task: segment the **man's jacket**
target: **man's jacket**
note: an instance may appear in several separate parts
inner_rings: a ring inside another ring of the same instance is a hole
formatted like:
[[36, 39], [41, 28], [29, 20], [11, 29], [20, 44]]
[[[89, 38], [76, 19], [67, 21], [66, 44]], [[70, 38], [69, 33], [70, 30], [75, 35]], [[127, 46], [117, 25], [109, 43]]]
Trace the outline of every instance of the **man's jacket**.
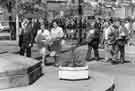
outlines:
[[22, 31], [21, 38], [23, 40], [19, 40], [22, 42], [22, 46], [29, 47], [31, 47], [29, 45], [31, 44], [32, 46], [33, 40], [33, 38], [34, 36], [32, 32], [32, 24], [31, 24], [27, 25], [27, 26], [23, 32]]
[[94, 46], [98, 45], [99, 41], [99, 34], [98, 30], [94, 29], [92, 29], [88, 31], [86, 40], [88, 44], [92, 45], [96, 45]]
[[126, 27], [124, 26], [120, 26], [119, 31], [119, 37], [117, 39], [117, 44], [121, 46], [123, 46], [127, 43], [128, 37], [128, 31]]

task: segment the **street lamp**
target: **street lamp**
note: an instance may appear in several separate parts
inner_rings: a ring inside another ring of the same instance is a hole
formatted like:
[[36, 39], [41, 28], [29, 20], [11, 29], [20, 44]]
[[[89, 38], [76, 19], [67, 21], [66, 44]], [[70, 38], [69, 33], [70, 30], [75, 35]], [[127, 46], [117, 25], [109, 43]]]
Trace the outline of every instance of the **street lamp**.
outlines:
[[83, 0], [79, 0], [78, 4], [79, 2], [78, 7], [79, 14], [81, 17], [82, 13], [82, 6]]
[[82, 24], [81, 17], [83, 13], [82, 8], [82, 6], [83, 0], [79, 0], [78, 5], [78, 12], [80, 19], [79, 23], [80, 21], [79, 26], [79, 43], [83, 42], [82, 41]]
[[19, 23], [18, 10], [18, 0], [15, 0], [16, 2], [15, 6], [17, 11], [16, 14], [16, 40], [18, 43], [19, 39]]

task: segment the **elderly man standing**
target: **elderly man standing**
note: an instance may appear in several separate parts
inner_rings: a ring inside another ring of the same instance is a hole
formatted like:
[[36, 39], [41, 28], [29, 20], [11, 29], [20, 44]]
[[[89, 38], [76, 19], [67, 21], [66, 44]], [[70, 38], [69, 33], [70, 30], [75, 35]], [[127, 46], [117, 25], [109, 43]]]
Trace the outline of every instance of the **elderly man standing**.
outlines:
[[95, 29], [94, 22], [91, 26], [91, 29], [88, 31], [86, 41], [87, 39], [88, 45], [88, 50], [86, 56], [86, 60], [88, 61], [92, 61], [91, 54], [93, 48], [94, 52], [95, 60], [98, 61], [99, 59], [99, 53], [98, 49], [99, 43], [99, 33], [97, 29]]
[[119, 37], [117, 39], [117, 53], [120, 52], [120, 62], [123, 64], [125, 61], [125, 46], [127, 42], [128, 38], [128, 31], [126, 27], [125, 28], [124, 23], [122, 20], [121, 23], [119, 30]]
[[117, 60], [117, 55], [118, 57], [117, 52], [117, 42], [116, 44], [117, 40], [117, 39], [119, 35], [119, 28], [120, 24], [119, 19], [114, 19], [113, 22], [114, 23], [107, 28], [109, 29], [106, 29], [105, 34], [105, 60], [106, 62], [111, 61], [113, 63], [115, 63]]
[[53, 42], [52, 46], [51, 47], [52, 49], [51, 50], [56, 52], [55, 57], [54, 55], [55, 61], [55, 65], [56, 67], [59, 66], [58, 61], [58, 56], [60, 55], [58, 55], [60, 51], [61, 47], [61, 41], [64, 36], [64, 33], [62, 28], [58, 26], [57, 22], [55, 20], [53, 23], [53, 28], [51, 30], [51, 39]]

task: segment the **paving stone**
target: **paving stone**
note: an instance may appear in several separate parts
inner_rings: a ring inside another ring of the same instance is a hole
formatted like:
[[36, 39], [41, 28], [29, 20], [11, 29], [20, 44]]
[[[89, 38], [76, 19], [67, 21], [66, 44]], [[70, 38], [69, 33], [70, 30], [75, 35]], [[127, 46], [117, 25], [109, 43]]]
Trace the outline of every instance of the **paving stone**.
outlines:
[[104, 64], [98, 63], [100, 64], [96, 64], [92, 65], [94, 64], [91, 65], [90, 63], [89, 68], [90, 70], [102, 73], [102, 74], [106, 74], [112, 76], [114, 78], [115, 90], [116, 91], [135, 91], [135, 64], [129, 64], [131, 63], [125, 64], [114, 65], [108, 64]]

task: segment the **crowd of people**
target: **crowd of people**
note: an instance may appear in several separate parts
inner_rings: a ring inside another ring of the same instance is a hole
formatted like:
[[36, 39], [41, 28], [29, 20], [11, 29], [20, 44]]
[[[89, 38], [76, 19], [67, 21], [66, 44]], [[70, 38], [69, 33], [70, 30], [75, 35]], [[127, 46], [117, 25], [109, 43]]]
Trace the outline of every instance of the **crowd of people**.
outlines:
[[[98, 50], [99, 46], [100, 43], [104, 48], [105, 52], [105, 62], [111, 62], [112, 64], [121, 63], [123, 64], [125, 61], [125, 45], [129, 43], [129, 41], [133, 39], [134, 31], [134, 29], [135, 25], [134, 27], [135, 22], [133, 20], [129, 19], [124, 19], [116, 18], [112, 18], [114, 19], [110, 19], [104, 20], [105, 21], [101, 24], [100, 22], [93, 24], [91, 28], [88, 33], [87, 39], [88, 43], [88, 50], [86, 58], [86, 60], [91, 60], [91, 52], [92, 48], [93, 48], [95, 56], [95, 59], [98, 61], [100, 59]], [[96, 26], [99, 26], [100, 24], [101, 28]], [[119, 57], [121, 58], [118, 58]]]
[[86, 60], [89, 61], [93, 60], [91, 57], [91, 53], [92, 49], [94, 50], [95, 60], [99, 61], [100, 59], [99, 50], [98, 52], [99, 47], [104, 48], [105, 52], [105, 62], [110, 62], [114, 64], [118, 62], [118, 57], [120, 52], [120, 63], [124, 63], [125, 61], [125, 45], [129, 43], [127, 42], [132, 39], [133, 39], [133, 36], [135, 28], [135, 21], [131, 19], [109, 18], [105, 19], [99, 18], [92, 19], [88, 19], [88, 17], [81, 17], [75, 16], [73, 17], [66, 17], [68, 18], [63, 17], [57, 18], [52, 21], [53, 22], [49, 22], [46, 20], [42, 19], [36, 20], [38, 19], [23, 19], [22, 23], [21, 24], [20, 33], [19, 37], [20, 55], [25, 55], [25, 52], [27, 57], [31, 57], [31, 47], [32, 49], [34, 43], [36, 43], [42, 55], [42, 60], [43, 64], [47, 65], [47, 57], [51, 56], [54, 57], [55, 61], [55, 66], [58, 66], [59, 55], [61, 48], [63, 39], [66, 40], [72, 39], [73, 40], [80, 40], [80, 39], [88, 45], [88, 51], [86, 55]]

